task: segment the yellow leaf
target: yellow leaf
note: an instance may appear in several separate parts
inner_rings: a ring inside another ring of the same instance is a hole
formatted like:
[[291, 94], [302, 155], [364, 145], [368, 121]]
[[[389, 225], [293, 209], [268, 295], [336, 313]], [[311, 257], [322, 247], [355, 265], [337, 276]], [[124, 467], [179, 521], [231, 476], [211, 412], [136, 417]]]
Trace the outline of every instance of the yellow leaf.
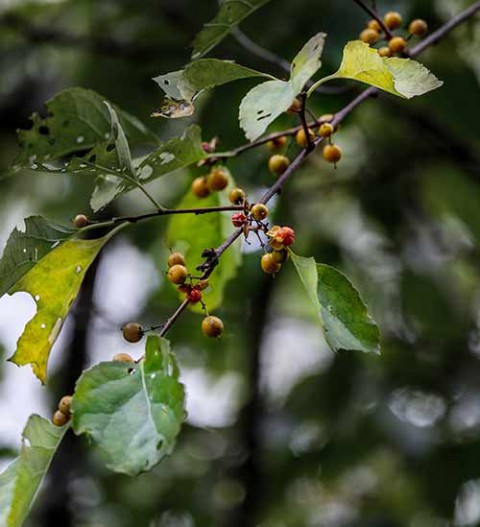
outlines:
[[9, 294], [23, 291], [29, 293], [35, 300], [37, 307], [37, 311], [34, 317], [28, 322], [23, 333], [18, 341], [16, 352], [9, 360], [18, 365], [31, 364], [34, 373], [44, 384], [46, 380], [47, 363], [51, 349], [61, 329], [72, 304], [78, 293], [86, 272], [93, 261], [109, 237], [105, 237], [95, 240], [72, 240], [64, 242], [45, 256], [9, 290]]

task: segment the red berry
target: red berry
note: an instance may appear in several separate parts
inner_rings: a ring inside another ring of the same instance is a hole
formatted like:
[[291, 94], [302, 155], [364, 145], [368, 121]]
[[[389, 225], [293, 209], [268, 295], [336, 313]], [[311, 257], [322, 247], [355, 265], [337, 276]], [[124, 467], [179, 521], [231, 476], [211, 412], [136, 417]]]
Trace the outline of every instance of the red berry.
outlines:
[[246, 223], [247, 219], [246, 215], [243, 212], [233, 213], [231, 220], [232, 218], [232, 224], [236, 227], [241, 227]]
[[289, 227], [282, 227], [279, 231], [276, 236], [276, 238], [279, 238], [281, 242], [284, 246], [288, 246], [292, 244], [295, 240], [295, 233], [293, 229]]
[[187, 297], [190, 303], [198, 303], [202, 298], [202, 294], [200, 290], [194, 287], [188, 294], [187, 292]]

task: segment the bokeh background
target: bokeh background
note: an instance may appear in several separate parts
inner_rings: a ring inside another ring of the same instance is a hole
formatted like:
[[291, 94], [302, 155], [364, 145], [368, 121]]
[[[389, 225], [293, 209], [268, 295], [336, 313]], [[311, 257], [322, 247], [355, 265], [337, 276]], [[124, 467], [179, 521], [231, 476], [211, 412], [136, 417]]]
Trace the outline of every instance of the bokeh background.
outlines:
[[[188, 417], [173, 455], [149, 473], [134, 479], [109, 473], [95, 449], [71, 435], [61, 446], [28, 526], [140, 527], [289, 527], [304, 526], [435, 527], [480, 525], [480, 44], [480, 21], [477, 16], [420, 57], [445, 84], [443, 88], [409, 103], [386, 95], [367, 102], [347, 118], [336, 138], [346, 153], [336, 172], [316, 152], [283, 192], [275, 210], [276, 220], [295, 227], [297, 252], [343, 269], [361, 292], [383, 333], [382, 356], [345, 352], [334, 355], [327, 348], [293, 269], [288, 265], [274, 281], [260, 271], [258, 246], [245, 246], [243, 266], [228, 288], [224, 304], [217, 312], [228, 328], [222, 340], [208, 341], [200, 334], [200, 316], [188, 312], [169, 332], [188, 393]], [[219, 135], [223, 150], [245, 142], [237, 121], [238, 106], [252, 81], [232, 83], [203, 96], [193, 119], [170, 121], [150, 119], [149, 114], [159, 106], [163, 94], [150, 78], [188, 63], [190, 42], [203, 23], [212, 18], [217, 8], [215, 0], [95, 0], [25, 1], [0, 1], [0, 249], [25, 216], [39, 213], [65, 224], [78, 212], [87, 212], [93, 180], [24, 172], [11, 177], [6, 169], [17, 152], [15, 130], [28, 124], [28, 116], [63, 87], [78, 86], [94, 89], [143, 121], [163, 139], [178, 135], [191, 120], [202, 125], [204, 140]], [[80, 370], [123, 350], [139, 357], [142, 346], [124, 344], [118, 327], [133, 318], [147, 325], [160, 324], [177, 306], [176, 293], [164, 280], [167, 219], [163, 218], [132, 227], [105, 250], [89, 276], [52, 355], [49, 385], [42, 388], [29, 369], [0, 361], [0, 464], [2, 468], [17, 453], [22, 429], [30, 412], [50, 416], [60, 395], [70, 392]], [[241, 24], [242, 30], [255, 41], [289, 60], [316, 31], [327, 31], [324, 72], [336, 70], [344, 43], [356, 37], [368, 19], [353, 1], [273, 0]], [[0, 299], [0, 353], [4, 359], [13, 353], [16, 340], [36, 307], [28, 294], [18, 294]], [[377, 1], [380, 10], [398, 9], [407, 20], [423, 16], [433, 29], [472, 2], [453, 0]], [[266, 169], [267, 150], [261, 148], [232, 161], [229, 166], [238, 183], [254, 197], [273, 182]], [[211, 54], [282, 76], [282, 70], [245, 50], [232, 36]], [[185, 170], [165, 177], [150, 186], [163, 203], [176, 204], [196, 172]], [[314, 97], [309, 107], [317, 114], [337, 111], [358, 92], [359, 85], [341, 84], [339, 93]], [[150, 209], [141, 194], [130, 192], [103, 214], [132, 214]], [[293, 116], [279, 119], [271, 129], [297, 124]]]

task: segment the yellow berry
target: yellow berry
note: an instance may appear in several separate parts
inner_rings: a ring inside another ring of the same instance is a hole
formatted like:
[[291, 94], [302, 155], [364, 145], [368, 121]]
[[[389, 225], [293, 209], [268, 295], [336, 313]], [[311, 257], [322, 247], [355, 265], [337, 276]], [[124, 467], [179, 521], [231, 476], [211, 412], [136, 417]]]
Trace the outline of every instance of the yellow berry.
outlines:
[[378, 52], [381, 57], [389, 57], [393, 54], [392, 53], [389, 47], [385, 46], [380, 48], [379, 48]]
[[74, 218], [73, 223], [76, 228], [82, 228], [88, 225], [89, 221], [88, 217], [83, 214], [79, 214]]
[[409, 25], [409, 33], [416, 36], [422, 36], [426, 34], [428, 30], [428, 26], [425, 20], [419, 19], [414, 19]]
[[210, 191], [219, 191], [223, 190], [228, 186], [229, 180], [228, 174], [226, 170], [221, 167], [216, 167], [218, 168], [213, 168], [210, 172], [207, 177], [207, 186]]
[[240, 204], [244, 202], [246, 198], [246, 194], [244, 190], [240, 188], [235, 188], [233, 189], [232, 189], [229, 195], [229, 199], [232, 204]]
[[288, 167], [290, 163], [289, 159], [286, 156], [277, 154], [270, 157], [268, 163], [268, 167], [270, 172], [274, 175], [279, 175], [283, 174]]
[[[296, 143], [302, 148], [307, 148], [308, 144], [307, 136], [304, 129], [302, 128], [297, 132], [296, 137]], [[315, 137], [315, 135], [312, 130], [308, 129], [308, 133], [310, 137], [310, 140], [313, 141]]]
[[141, 325], [135, 322], [128, 322], [122, 329], [122, 333], [124, 338], [127, 342], [134, 343], [138, 342], [142, 339], [143, 335], [143, 329]]
[[59, 400], [58, 406], [58, 410], [66, 416], [68, 417], [70, 415], [71, 409], [72, 400], [72, 396], [67, 395], [63, 397]]
[[59, 427], [63, 426], [67, 423], [68, 419], [68, 416], [63, 413], [59, 410], [57, 410], [54, 414], [52, 418], [52, 422], [55, 426]]
[[387, 28], [391, 30], [397, 29], [397, 28], [401, 27], [402, 23], [403, 23], [403, 19], [400, 13], [396, 12], [388, 12], [384, 17], [384, 22]]
[[167, 276], [169, 281], [174, 284], [179, 285], [183, 284], [186, 280], [188, 276], [188, 272], [186, 267], [178, 264], [171, 267], [168, 271]]
[[111, 361], [118, 362], [132, 363], [135, 361], [134, 360], [129, 354], [125, 353], [119, 353], [115, 355], [114, 355]]
[[301, 102], [297, 97], [290, 106], [287, 111], [288, 114], [295, 114], [300, 112], [302, 107], [302, 103]]
[[267, 142], [267, 147], [272, 151], [278, 150], [284, 147], [287, 142], [287, 140], [286, 136], [281, 136], [273, 139]]
[[326, 138], [330, 137], [334, 132], [335, 130], [333, 125], [329, 123], [324, 123], [319, 127], [318, 134], [320, 136]]
[[210, 191], [207, 185], [207, 181], [205, 177], [201, 176], [193, 180], [191, 187], [191, 190], [194, 195], [199, 198], [203, 198], [207, 197], [210, 193]]
[[329, 122], [333, 120], [334, 119], [334, 115], [332, 114], [323, 114], [318, 120], [319, 124], [321, 124]]
[[259, 221], [264, 219], [268, 216], [269, 212], [269, 210], [267, 206], [263, 204], [259, 203], [254, 205], [251, 209], [251, 213], [254, 218]]
[[367, 28], [370, 29], [377, 31], [379, 34], [382, 30], [382, 28], [380, 24], [377, 20], [373, 19], [369, 21], [367, 25]]
[[289, 253], [287, 249], [284, 248], [279, 250], [274, 250], [271, 254], [274, 261], [281, 264], [285, 262], [288, 258], [289, 257]]
[[185, 259], [183, 254], [179, 252], [174, 252], [169, 255], [168, 260], [167, 262], [169, 267], [171, 267], [175, 265], [181, 265], [185, 266]]
[[364, 42], [370, 45], [377, 43], [380, 37], [380, 35], [377, 30], [367, 28], [361, 32], [359, 38]]
[[221, 319], [217, 317], [213, 316], [208, 316], [203, 319], [201, 324], [202, 332], [208, 337], [214, 338], [218, 337], [222, 334], [224, 329], [224, 325]]
[[264, 272], [268, 274], [274, 274], [280, 271], [281, 267], [281, 263], [277, 262], [272, 255], [272, 253], [267, 253], [262, 256], [261, 261], [261, 267]]
[[336, 163], [340, 160], [342, 156], [342, 152], [341, 148], [337, 145], [333, 144], [328, 144], [323, 148], [322, 155], [325, 161], [335, 164]]
[[392, 53], [401, 53], [406, 50], [407, 44], [406, 40], [402, 37], [393, 37], [389, 42], [389, 48]]

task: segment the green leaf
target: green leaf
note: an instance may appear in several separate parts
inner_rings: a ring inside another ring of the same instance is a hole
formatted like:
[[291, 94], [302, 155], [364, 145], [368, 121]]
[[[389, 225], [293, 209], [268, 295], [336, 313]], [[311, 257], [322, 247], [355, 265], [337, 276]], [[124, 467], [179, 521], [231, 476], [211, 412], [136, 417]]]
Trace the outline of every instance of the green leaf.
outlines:
[[83, 373], [77, 383], [72, 405], [73, 417], [73, 427], [76, 434], [86, 434], [94, 439], [107, 457], [107, 464], [113, 471], [134, 475], [149, 470], [173, 450], [175, 441], [185, 417], [185, 394], [183, 385], [178, 380], [178, 369], [168, 341], [155, 335], [147, 338], [145, 358], [136, 364], [117, 362], [103, 362]]
[[223, 0], [221, 4], [220, 9], [214, 19], [207, 23], [194, 39], [192, 57], [194, 59], [198, 59], [209, 51], [228, 35], [231, 30], [252, 13], [270, 0]]
[[[168, 246], [182, 252], [185, 256], [189, 272], [198, 276], [196, 266], [206, 261], [201, 255], [206, 248], [213, 248], [219, 246], [235, 229], [231, 222], [231, 212], [216, 212], [202, 215], [182, 214], [171, 216], [167, 230], [167, 242]], [[227, 283], [235, 276], [241, 261], [241, 241], [238, 240], [223, 254], [218, 266], [209, 279], [210, 287], [203, 292], [203, 300], [211, 312], [221, 304]], [[208, 197], [200, 199], [193, 195], [189, 189], [179, 204], [178, 208], [214, 207], [230, 204], [227, 198], [229, 191], [235, 186], [232, 178], [231, 182], [225, 191], [212, 193]], [[194, 304], [189, 307], [196, 312], [203, 312], [200, 304]]]
[[153, 79], [165, 92], [167, 99], [159, 110], [152, 115], [156, 116], [177, 118], [191, 115], [194, 110], [193, 102], [200, 92], [240, 79], [255, 77], [272, 77], [257, 71], [236, 64], [230, 61], [215, 59], [203, 59], [187, 65], [185, 69], [158, 76]]
[[239, 114], [240, 126], [245, 132], [247, 138], [252, 141], [258, 138], [276, 118], [288, 109], [296, 97], [302, 90], [306, 82], [311, 78], [321, 66], [321, 59], [326, 35], [322, 33], [318, 33], [307, 42], [293, 60], [291, 68], [291, 77], [289, 81], [272, 80], [263, 83], [250, 90], [241, 102]]
[[37, 307], [37, 311], [34, 317], [27, 324], [23, 333], [19, 339], [15, 353], [9, 360], [18, 365], [31, 364], [34, 373], [44, 384], [46, 380], [47, 364], [51, 349], [62, 327], [69, 310], [77, 295], [86, 272], [97, 255], [110, 236], [94, 240], [70, 240], [66, 241], [47, 254], [33, 267], [9, 290], [10, 294], [23, 291], [29, 293], [35, 300]]
[[325, 264], [317, 264], [313, 258], [307, 258], [299, 256], [290, 251], [291, 258], [309, 298], [313, 305], [319, 322], [324, 332], [326, 341], [333, 351], [343, 350], [356, 350], [366, 352], [380, 353], [380, 334], [377, 326], [369, 315], [366, 307], [358, 292], [344, 275], [337, 270]]
[[[22, 150], [15, 163], [16, 166], [39, 169], [38, 163], [49, 162], [61, 159], [73, 153], [87, 150], [111, 138], [111, 117], [108, 109], [104, 103], [105, 98], [95, 92], [81, 88], [70, 88], [59, 93], [47, 103], [47, 115], [46, 119], [41, 119], [38, 114], [33, 114], [31, 118], [33, 125], [30, 130], [19, 130], [18, 135]], [[111, 105], [118, 115], [119, 121], [131, 145], [158, 145], [158, 140], [142, 123], [132, 116]]]
[[34, 502], [41, 484], [50, 465], [52, 459], [69, 425], [62, 427], [56, 427], [47, 420], [37, 415], [31, 415], [22, 434], [22, 445], [19, 457], [0, 475], [0, 526], [5, 527], [20, 527], [24, 522]]
[[75, 230], [52, 223], [40, 216], [33, 216], [25, 219], [25, 231], [23, 232], [15, 228], [8, 239], [0, 264], [0, 297], [4, 295], [16, 282], [42, 259], [47, 254], [61, 242], [65, 240], [71, 236]]
[[422, 64], [411, 59], [381, 57], [376, 49], [372, 48], [367, 44], [360, 41], [352, 41], [345, 46], [341, 65], [338, 71], [334, 74], [324, 78], [310, 88], [309, 95], [320, 84], [332, 79], [345, 78], [359, 81], [378, 88], [400, 97], [408, 99], [421, 95], [442, 86], [443, 82], [439, 80]]

